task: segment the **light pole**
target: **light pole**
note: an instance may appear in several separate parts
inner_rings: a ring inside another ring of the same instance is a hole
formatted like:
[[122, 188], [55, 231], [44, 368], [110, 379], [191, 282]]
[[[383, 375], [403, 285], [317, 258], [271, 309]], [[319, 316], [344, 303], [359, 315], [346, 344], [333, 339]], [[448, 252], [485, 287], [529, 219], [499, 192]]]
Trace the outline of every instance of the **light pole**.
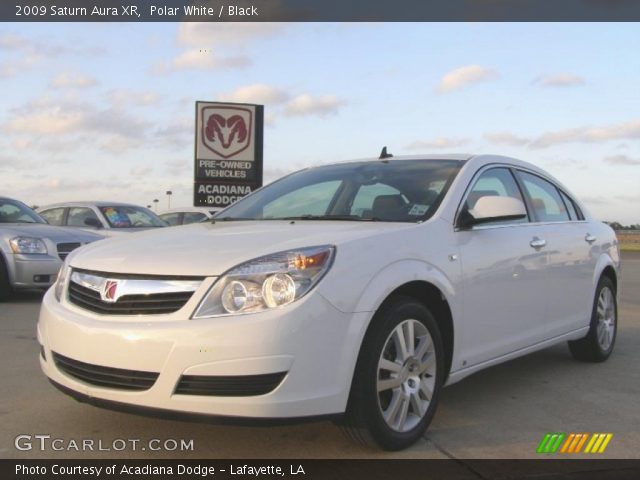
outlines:
[[159, 201], [158, 199], [154, 199], [153, 201], [154, 205], [154, 208], [157, 213], [157, 205]]
[[170, 201], [172, 193], [173, 192], [169, 190], [167, 191], [166, 192], [166, 193], [168, 201], [168, 209], [172, 208], [170, 206]]

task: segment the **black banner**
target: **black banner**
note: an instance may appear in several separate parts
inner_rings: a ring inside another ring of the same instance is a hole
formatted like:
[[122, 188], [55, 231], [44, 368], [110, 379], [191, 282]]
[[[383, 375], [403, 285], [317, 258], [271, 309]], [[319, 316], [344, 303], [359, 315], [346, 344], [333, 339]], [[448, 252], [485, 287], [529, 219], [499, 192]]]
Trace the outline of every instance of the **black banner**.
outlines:
[[182, 21], [227, 22], [378, 22], [416, 22], [433, 21], [448, 22], [461, 21], [484, 22], [492, 21], [585, 22], [640, 21], [640, 3], [636, 0], [404, 0], [321, 0], [102, 0], [15, 0], [15, 2], [0, 2], [0, 21], [33, 22], [74, 22], [78, 21], [105, 22], [178, 22]]
[[566, 479], [594, 480], [607, 479], [623, 479], [636, 480], [640, 474], [640, 460], [466, 460], [462, 459], [422, 460], [285, 460], [254, 459], [244, 460], [58, 460], [0, 460], [0, 476], [3, 480], [26, 479], [92, 479], [109, 480], [146, 478], [156, 480], [183, 479], [265, 479], [308, 480], [325, 479], [336, 480], [421, 479], [455, 480], [545, 478], [557, 480]]

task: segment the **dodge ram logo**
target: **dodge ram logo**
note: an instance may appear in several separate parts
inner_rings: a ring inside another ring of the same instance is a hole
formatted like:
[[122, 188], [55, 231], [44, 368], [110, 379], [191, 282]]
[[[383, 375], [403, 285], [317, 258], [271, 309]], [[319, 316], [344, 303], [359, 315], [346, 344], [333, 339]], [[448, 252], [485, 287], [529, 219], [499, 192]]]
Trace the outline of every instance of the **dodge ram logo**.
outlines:
[[101, 292], [101, 299], [106, 302], [112, 303], [116, 302], [117, 298], [117, 292], [118, 282], [114, 280], [106, 280], [103, 288]]
[[239, 107], [226, 107], [210, 106], [202, 108], [202, 140], [204, 145], [209, 149], [221, 157], [226, 159], [234, 156], [248, 148], [251, 142], [252, 116], [252, 110]]

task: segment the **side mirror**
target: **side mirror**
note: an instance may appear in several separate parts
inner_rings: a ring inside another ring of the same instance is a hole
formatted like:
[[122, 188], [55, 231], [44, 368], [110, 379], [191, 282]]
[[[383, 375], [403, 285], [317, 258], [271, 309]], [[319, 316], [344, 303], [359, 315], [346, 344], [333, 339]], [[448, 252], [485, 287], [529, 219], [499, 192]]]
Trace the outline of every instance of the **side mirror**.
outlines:
[[89, 217], [84, 220], [84, 224], [91, 227], [99, 229], [103, 228], [102, 227], [102, 225], [98, 219], [91, 217]]
[[497, 221], [502, 221], [522, 219], [526, 217], [526, 209], [524, 203], [520, 200], [512, 197], [490, 196], [485, 196], [478, 199], [473, 209], [461, 211], [458, 221], [458, 228], [467, 229], [479, 224]]

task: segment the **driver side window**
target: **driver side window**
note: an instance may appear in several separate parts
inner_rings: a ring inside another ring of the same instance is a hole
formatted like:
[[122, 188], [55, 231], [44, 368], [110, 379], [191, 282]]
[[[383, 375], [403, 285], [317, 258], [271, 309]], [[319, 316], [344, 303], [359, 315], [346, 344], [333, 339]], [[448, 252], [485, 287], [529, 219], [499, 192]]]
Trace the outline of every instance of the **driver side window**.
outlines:
[[[492, 196], [509, 197], [517, 199], [524, 203], [523, 197], [517, 184], [510, 170], [506, 168], [499, 167], [489, 169], [482, 173], [473, 186], [466, 199], [464, 207], [467, 211], [473, 215], [473, 210], [478, 200], [483, 197], [488, 196]], [[515, 220], [511, 219], [485, 223], [482, 225], [498, 225], [508, 223], [525, 223], [529, 221], [527, 217]]]

